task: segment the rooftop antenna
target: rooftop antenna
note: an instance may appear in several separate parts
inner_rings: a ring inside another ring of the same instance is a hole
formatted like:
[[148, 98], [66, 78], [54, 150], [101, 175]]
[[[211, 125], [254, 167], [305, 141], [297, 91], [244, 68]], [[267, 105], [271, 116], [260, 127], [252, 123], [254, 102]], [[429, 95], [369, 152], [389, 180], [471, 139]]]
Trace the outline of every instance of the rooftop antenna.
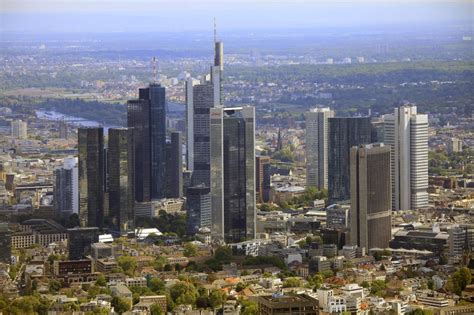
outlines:
[[218, 42], [217, 41], [217, 28], [216, 23], [216, 19], [214, 16], [214, 43]]
[[156, 83], [157, 77], [156, 61], [156, 57], [155, 56], [152, 58], [153, 72], [153, 83]]

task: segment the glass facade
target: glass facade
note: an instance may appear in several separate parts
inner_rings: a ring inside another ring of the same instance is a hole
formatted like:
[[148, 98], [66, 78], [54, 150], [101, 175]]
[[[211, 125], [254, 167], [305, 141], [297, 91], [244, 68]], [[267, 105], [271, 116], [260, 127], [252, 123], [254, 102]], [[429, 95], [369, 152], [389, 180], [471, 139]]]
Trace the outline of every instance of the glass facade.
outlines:
[[102, 227], [104, 216], [104, 182], [105, 184], [104, 157], [103, 128], [78, 128], [78, 145], [79, 167], [79, 215], [81, 226], [86, 227]]
[[109, 190], [109, 223], [113, 231], [118, 232], [122, 234], [134, 229], [134, 182], [135, 178], [134, 173], [134, 140], [133, 129], [122, 128], [120, 129], [109, 129], [108, 154]]
[[182, 166], [183, 168], [182, 159], [182, 138], [180, 132], [171, 132], [171, 141], [167, 143], [166, 152], [167, 163], [166, 168], [166, 198], [181, 198], [183, 195], [183, 181]]

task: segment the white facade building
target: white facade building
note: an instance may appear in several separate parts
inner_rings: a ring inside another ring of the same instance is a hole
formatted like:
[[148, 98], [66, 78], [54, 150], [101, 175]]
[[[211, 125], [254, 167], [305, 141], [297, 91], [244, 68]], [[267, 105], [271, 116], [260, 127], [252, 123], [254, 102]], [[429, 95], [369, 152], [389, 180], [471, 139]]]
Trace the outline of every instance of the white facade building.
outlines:
[[305, 114], [306, 120], [306, 164], [307, 176], [306, 181], [307, 187], [315, 187], [319, 189], [327, 189], [328, 185], [328, 118], [334, 117], [334, 111], [327, 107], [325, 108], [314, 108]]
[[27, 139], [27, 122], [25, 122], [21, 120], [15, 120], [11, 121], [11, 135], [13, 138], [20, 139], [22, 140]]
[[384, 129], [385, 139], [384, 143], [391, 146], [391, 166], [392, 188], [392, 210], [398, 210], [418, 209], [428, 206], [428, 195], [427, 191], [428, 185], [428, 116], [424, 114], [418, 114], [416, 106], [405, 105], [395, 109], [394, 114], [384, 115]]

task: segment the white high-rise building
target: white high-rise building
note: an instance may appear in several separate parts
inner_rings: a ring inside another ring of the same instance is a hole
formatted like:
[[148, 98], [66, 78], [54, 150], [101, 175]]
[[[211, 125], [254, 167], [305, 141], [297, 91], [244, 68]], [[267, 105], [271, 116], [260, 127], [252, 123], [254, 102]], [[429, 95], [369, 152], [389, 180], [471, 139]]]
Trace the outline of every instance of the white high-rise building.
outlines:
[[424, 114], [417, 114], [417, 106], [405, 105], [395, 109], [394, 114], [384, 115], [384, 143], [391, 146], [392, 209], [397, 210], [418, 209], [428, 206], [428, 195], [427, 191], [428, 185], [428, 116]]
[[13, 138], [20, 139], [27, 139], [27, 122], [25, 122], [21, 120], [14, 120], [12, 121], [11, 122], [11, 135]]
[[306, 120], [306, 166], [307, 174], [306, 183], [307, 187], [315, 187], [319, 189], [327, 189], [328, 185], [328, 118], [334, 117], [334, 111], [327, 107], [325, 108], [314, 108], [305, 114]]
[[70, 214], [79, 212], [79, 190], [78, 165], [77, 158], [70, 157], [63, 160], [63, 165], [57, 168], [54, 173], [55, 177], [54, 194], [54, 207], [57, 214], [63, 216], [69, 216]]

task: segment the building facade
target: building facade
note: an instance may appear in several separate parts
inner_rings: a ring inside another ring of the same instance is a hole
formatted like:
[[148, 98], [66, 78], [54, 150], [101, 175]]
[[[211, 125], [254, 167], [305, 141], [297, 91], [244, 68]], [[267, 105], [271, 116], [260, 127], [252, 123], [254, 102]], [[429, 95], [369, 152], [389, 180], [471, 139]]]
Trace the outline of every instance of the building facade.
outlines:
[[392, 209], [397, 210], [419, 209], [428, 206], [428, 195], [427, 191], [428, 185], [428, 115], [418, 114], [416, 106], [406, 105], [395, 109], [393, 114], [384, 116], [384, 144], [391, 146], [391, 163], [392, 191]]
[[268, 202], [270, 198], [271, 181], [270, 164], [270, 157], [266, 156], [256, 156], [256, 187], [257, 187], [256, 191], [257, 201], [261, 203], [264, 202]]
[[353, 146], [357, 146], [363, 144], [367, 144], [371, 142], [371, 123], [369, 117], [346, 117], [342, 118], [328, 118], [329, 126], [328, 181], [329, 199], [331, 203], [350, 200], [350, 150]]
[[104, 214], [104, 200], [105, 178], [103, 132], [103, 128], [78, 128], [78, 154], [79, 186], [79, 215], [81, 226], [86, 227], [102, 227]]
[[183, 174], [182, 151], [182, 141], [181, 132], [172, 132], [170, 141], [166, 147], [166, 156], [167, 160], [166, 167], [166, 198], [183, 198]]
[[69, 158], [65, 158], [62, 166], [58, 167], [54, 172], [54, 177], [55, 179], [53, 200], [55, 213], [62, 217], [67, 217], [73, 213], [79, 213], [79, 183], [77, 159], [71, 157]]
[[211, 201], [210, 188], [203, 185], [196, 186], [190, 187], [187, 190], [187, 228], [188, 234], [192, 235], [198, 232], [202, 228], [211, 228], [212, 223], [211, 206]]
[[350, 240], [350, 244], [369, 249], [376, 247], [379, 248], [388, 248], [391, 237], [391, 192], [390, 169], [390, 148], [381, 144], [370, 144], [352, 148], [350, 158], [351, 181]]
[[135, 195], [134, 186], [135, 182], [134, 139], [133, 129], [125, 128], [110, 128], [109, 133], [107, 163], [109, 178], [109, 225], [113, 231], [123, 234], [134, 229], [134, 211]]
[[306, 183], [307, 187], [317, 187], [319, 190], [328, 188], [328, 118], [334, 117], [334, 111], [330, 110], [330, 108], [314, 108], [305, 114], [306, 130]]

